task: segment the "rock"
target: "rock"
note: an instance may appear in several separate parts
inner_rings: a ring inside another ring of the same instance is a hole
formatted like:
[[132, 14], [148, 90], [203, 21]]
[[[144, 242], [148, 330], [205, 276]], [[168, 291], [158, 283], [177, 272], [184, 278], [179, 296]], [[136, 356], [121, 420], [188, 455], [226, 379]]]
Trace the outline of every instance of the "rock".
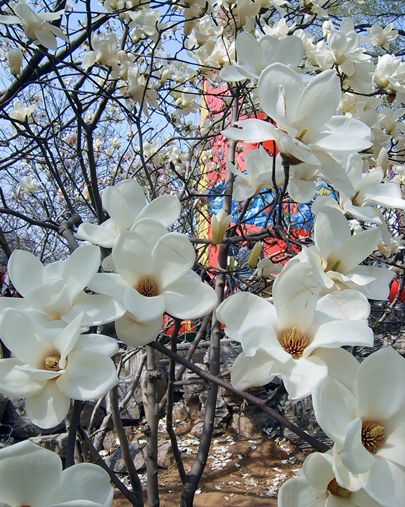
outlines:
[[194, 436], [200, 437], [202, 433], [204, 422], [203, 420], [200, 420], [195, 422], [191, 430], [191, 434], [196, 435]]
[[183, 400], [181, 400], [181, 401], [173, 405], [173, 419], [175, 422], [180, 421], [180, 422], [185, 421], [190, 418], [190, 414]]
[[[141, 388], [137, 386], [133, 394], [130, 398], [125, 408], [121, 413], [121, 417], [125, 419], [140, 419], [142, 418], [140, 406], [142, 403], [142, 393]], [[118, 386], [118, 394], [120, 403], [126, 397], [132, 386], [133, 382], [133, 378], [120, 378]]]
[[3, 415], [2, 425], [8, 425], [12, 431], [13, 438], [18, 439], [25, 439], [43, 434], [47, 435], [66, 431], [65, 423], [63, 422], [56, 427], [55, 428], [45, 429], [40, 428], [32, 423], [31, 422], [26, 414], [25, 407], [25, 399], [14, 399], [8, 401], [6, 408]]
[[68, 432], [59, 434], [43, 435], [29, 438], [33, 443], [58, 454], [62, 459], [66, 457], [67, 442], [68, 436]]
[[[85, 401], [82, 406], [82, 409], [80, 417], [80, 421], [82, 425], [87, 428], [89, 426], [91, 417], [96, 403], [92, 401]], [[100, 406], [97, 410], [95, 415], [94, 422], [94, 427], [98, 428], [101, 424], [106, 414], [105, 410]]]
[[2, 422], [4, 413], [7, 406], [8, 400], [9, 399], [0, 393], [0, 422]]
[[[138, 471], [146, 469], [145, 456], [146, 458], [146, 445], [140, 446], [137, 441], [129, 442], [130, 453], [131, 457], [134, 462], [136, 470]], [[106, 464], [116, 473], [125, 473], [127, 472], [124, 460], [122, 454], [121, 448], [118, 448], [111, 454], [105, 458]]]
[[233, 414], [232, 419], [231, 428], [235, 431], [237, 435], [246, 438], [258, 437], [261, 432], [254, 421], [246, 415], [242, 413]]
[[158, 466], [159, 468], [163, 468], [165, 469], [172, 465], [174, 461], [174, 456], [172, 450], [171, 443], [168, 441], [160, 441], [158, 447]]

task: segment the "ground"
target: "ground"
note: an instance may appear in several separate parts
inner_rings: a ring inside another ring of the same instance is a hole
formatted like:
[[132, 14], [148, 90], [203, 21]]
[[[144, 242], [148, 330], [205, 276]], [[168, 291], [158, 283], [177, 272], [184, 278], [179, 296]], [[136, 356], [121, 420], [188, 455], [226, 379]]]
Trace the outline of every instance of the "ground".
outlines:
[[[213, 439], [206, 468], [195, 497], [194, 507], [211, 507], [219, 505], [233, 507], [265, 507], [277, 506], [277, 490], [285, 480], [293, 476], [301, 467], [304, 455], [288, 441], [284, 439], [271, 440], [265, 435], [247, 440], [228, 432]], [[181, 487], [176, 465], [172, 464], [169, 468], [159, 470], [160, 498], [160, 507], [178, 507], [180, 503]], [[193, 462], [199, 439], [188, 432], [180, 437], [182, 456], [187, 471]], [[128, 507], [132, 505], [117, 491], [112, 507]], [[142, 483], [146, 478], [146, 474], [141, 476]]]

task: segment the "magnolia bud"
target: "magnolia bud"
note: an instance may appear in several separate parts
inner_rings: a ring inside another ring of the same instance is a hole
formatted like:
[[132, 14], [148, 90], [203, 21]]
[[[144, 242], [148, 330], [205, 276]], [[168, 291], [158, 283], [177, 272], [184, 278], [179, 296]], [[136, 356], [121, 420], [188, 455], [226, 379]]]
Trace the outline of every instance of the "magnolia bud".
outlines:
[[10, 69], [10, 71], [13, 76], [17, 76], [20, 72], [22, 63], [22, 59], [23, 55], [21, 49], [19, 48], [11, 48], [8, 53], [7, 56], [8, 62]]
[[228, 269], [230, 270], [234, 270], [235, 268], [235, 260], [234, 256], [228, 256], [228, 263], [227, 261]]
[[383, 172], [385, 177], [387, 174], [388, 164], [389, 166], [388, 152], [385, 147], [382, 147], [379, 153], [377, 161], [377, 165], [382, 168]]
[[262, 249], [262, 244], [261, 242], [257, 242], [254, 246], [250, 254], [248, 261], [248, 265], [251, 269], [255, 268], [259, 260], [261, 251]]
[[221, 243], [226, 230], [228, 229], [231, 219], [231, 215], [227, 215], [225, 211], [222, 208], [218, 213], [218, 214], [213, 216], [211, 220], [211, 236], [210, 241], [212, 245], [216, 245]]

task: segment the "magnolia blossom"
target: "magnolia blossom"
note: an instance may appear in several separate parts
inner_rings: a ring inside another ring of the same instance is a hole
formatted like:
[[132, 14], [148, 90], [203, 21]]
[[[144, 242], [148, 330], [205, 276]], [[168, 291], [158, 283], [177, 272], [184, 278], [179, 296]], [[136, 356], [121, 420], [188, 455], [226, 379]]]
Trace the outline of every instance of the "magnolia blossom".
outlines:
[[9, 64], [10, 69], [10, 73], [14, 76], [18, 75], [20, 73], [21, 69], [23, 54], [20, 48], [12, 48], [8, 51], [7, 55], [7, 59]]
[[250, 32], [244, 31], [237, 36], [236, 43], [236, 50], [240, 64], [235, 63], [221, 70], [220, 77], [225, 81], [240, 81], [248, 78], [258, 80], [262, 71], [272, 63], [279, 62], [293, 68], [298, 66], [302, 61], [304, 52], [302, 40], [295, 36], [288, 36], [281, 40], [274, 36], [270, 35], [262, 36], [258, 41]]
[[81, 224], [76, 235], [78, 239], [89, 241], [94, 244], [108, 248], [112, 247], [119, 233], [123, 230], [128, 230], [138, 221], [144, 218], [152, 218], [161, 222], [166, 228], [172, 225], [178, 218], [180, 214], [180, 203], [176, 196], [168, 195], [164, 195], [159, 197], [145, 205], [145, 197], [141, 186], [133, 179], [123, 181], [114, 187], [108, 187], [103, 191], [102, 198], [102, 203], [109, 215], [111, 217], [100, 225], [96, 225], [87, 223]]
[[84, 57], [82, 63], [82, 68], [87, 69], [97, 63], [106, 66], [111, 66], [113, 69], [113, 74], [116, 78], [118, 75], [118, 65], [119, 61], [117, 53], [118, 49], [117, 46], [118, 42], [117, 37], [114, 33], [107, 33], [102, 39], [97, 33], [92, 33], [91, 38], [91, 43], [93, 50], [88, 52]]
[[28, 505], [33, 506], [55, 506], [72, 507], [77, 506], [108, 507], [112, 504], [114, 490], [110, 483], [110, 476], [100, 467], [90, 463], [81, 463], [72, 466], [63, 471], [62, 462], [57, 454], [26, 440], [22, 442], [0, 449], [0, 506], [7, 507]]
[[370, 29], [368, 29], [369, 36], [371, 37], [371, 41], [373, 46], [377, 45], [384, 48], [388, 51], [389, 47], [388, 42], [396, 39], [398, 35], [398, 30], [393, 30], [393, 23], [389, 23], [384, 29], [378, 23], [374, 23]]
[[23, 250], [16, 250], [12, 253], [8, 265], [9, 276], [14, 286], [23, 298], [0, 298], [0, 315], [4, 308], [12, 307], [24, 312], [39, 324], [48, 327], [62, 327], [71, 322], [79, 313], [84, 312], [82, 323], [85, 327], [110, 322], [122, 316], [123, 310], [119, 304], [108, 296], [86, 294], [83, 290], [99, 268], [100, 262], [100, 252], [98, 247], [87, 245], [76, 249], [68, 259], [50, 264], [44, 267], [40, 261], [32, 254]]
[[35, 180], [28, 176], [25, 177], [20, 180], [20, 186], [24, 191], [27, 194], [36, 192], [40, 187], [38, 181]]
[[261, 75], [258, 85], [259, 102], [264, 112], [275, 121], [276, 126], [266, 121], [251, 118], [237, 123], [240, 128], [232, 128], [222, 133], [232, 140], [253, 143], [274, 140], [285, 162], [292, 165], [304, 162], [322, 167], [323, 174], [334, 184], [336, 189], [352, 193], [352, 188], [346, 174], [330, 154], [341, 155], [367, 149], [371, 144], [371, 133], [369, 127], [355, 119], [343, 116], [334, 116], [341, 99], [340, 81], [334, 70], [327, 70], [314, 77], [307, 85], [301, 76], [285, 65], [275, 63], [266, 68]]
[[39, 13], [35, 13], [25, 2], [20, 0], [16, 3], [12, 1], [9, 6], [16, 16], [0, 16], [0, 23], [7, 24], [23, 24], [23, 28], [26, 36], [36, 44], [40, 44], [48, 49], [56, 51], [57, 47], [56, 37], [60, 38], [66, 42], [70, 41], [60, 28], [47, 21], [55, 21], [60, 18], [64, 12], [63, 10], [55, 12]]
[[[371, 497], [385, 507], [397, 507], [403, 504], [405, 496], [405, 392], [403, 388], [405, 384], [405, 359], [388, 346], [369, 356], [358, 366], [355, 380], [351, 386], [343, 385], [335, 379], [328, 378], [313, 391], [313, 400], [316, 419], [326, 434], [336, 442], [334, 448], [334, 462], [338, 464], [341, 462], [351, 474], [355, 474], [360, 484]], [[349, 489], [354, 478], [347, 474], [342, 474], [339, 478], [339, 484]]]
[[83, 314], [78, 315], [65, 329], [43, 329], [34, 324], [25, 314], [12, 309], [7, 309], [0, 315], [0, 331], [3, 343], [13, 352], [13, 359], [0, 359], [0, 392], [9, 397], [26, 398], [26, 412], [32, 422], [42, 428], [52, 428], [62, 422], [70, 409], [70, 399], [83, 400], [97, 399], [105, 395], [118, 381], [114, 364], [109, 358], [119, 350], [116, 340], [102, 335], [92, 334], [80, 335]]
[[334, 370], [342, 355], [350, 354], [338, 347], [345, 345], [355, 345], [371, 346], [373, 342], [373, 334], [366, 322], [369, 312], [369, 305], [365, 297], [358, 292], [350, 290], [329, 294], [318, 300], [319, 286], [309, 262], [302, 258], [294, 257], [277, 277], [273, 290], [274, 304], [250, 293], [237, 293], [224, 301], [217, 309], [217, 317], [225, 326], [225, 333], [232, 339], [242, 344], [243, 351], [235, 361], [232, 371], [231, 379], [234, 386], [238, 389], [267, 384], [276, 375], [282, 378], [291, 399], [298, 399], [309, 395], [312, 389], [328, 375], [328, 370]]
[[361, 488], [354, 492], [340, 485], [337, 481], [333, 467], [333, 458], [330, 452], [324, 454], [318, 453], [310, 454], [304, 461], [303, 468], [299, 471], [298, 476], [287, 481], [283, 484], [278, 493], [278, 507], [301, 507], [305, 506], [328, 507], [381, 507], [381, 504], [376, 502]]
[[217, 297], [213, 289], [206, 284], [202, 283], [200, 277], [192, 270], [195, 260], [194, 249], [186, 236], [176, 233], [165, 234], [163, 227], [159, 222], [150, 220], [147, 227], [148, 235], [138, 233], [134, 230], [121, 232], [117, 238], [112, 251], [112, 258], [118, 274], [95, 274], [89, 285], [94, 291], [112, 296], [123, 305], [127, 311], [123, 317], [116, 321], [116, 333], [123, 342], [133, 346], [145, 345], [154, 339], [161, 330], [164, 312], [181, 319], [193, 319], [205, 315], [213, 309], [217, 302]]
[[376, 227], [351, 235], [349, 224], [341, 211], [330, 207], [324, 207], [316, 216], [314, 227], [314, 234], [315, 246], [308, 248], [304, 248], [320, 278], [326, 292], [332, 292], [336, 290], [348, 288], [358, 290], [371, 299], [378, 299], [385, 300], [389, 293], [389, 284], [395, 273], [379, 267], [358, 265], [376, 249], [381, 237], [381, 231]]
[[236, 177], [235, 183], [234, 183], [232, 196], [235, 201], [244, 201], [258, 193], [264, 188], [272, 189], [273, 185], [272, 175], [273, 159], [266, 152], [262, 146], [259, 149], [246, 152], [245, 157], [245, 165], [247, 174], [242, 173], [229, 161], [227, 161], [227, 166]]
[[[10, 114], [10, 118], [23, 122], [26, 120], [27, 116], [31, 116], [34, 111], [36, 107], [35, 103], [27, 107], [25, 107], [23, 102], [19, 100], [16, 100], [13, 104], [13, 110]], [[19, 126], [20, 128], [24, 128], [20, 125]]]
[[225, 233], [228, 228], [231, 221], [232, 215], [227, 215], [225, 211], [222, 208], [217, 214], [212, 216], [211, 223], [211, 236], [210, 240], [211, 244], [216, 245], [222, 242], [223, 237]]

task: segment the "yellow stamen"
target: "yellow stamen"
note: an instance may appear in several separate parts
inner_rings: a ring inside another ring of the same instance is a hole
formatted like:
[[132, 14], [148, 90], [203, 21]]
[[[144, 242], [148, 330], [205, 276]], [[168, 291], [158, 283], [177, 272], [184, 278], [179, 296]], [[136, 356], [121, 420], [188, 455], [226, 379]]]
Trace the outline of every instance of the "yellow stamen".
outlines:
[[300, 333], [296, 327], [293, 327], [291, 331], [284, 334], [281, 339], [280, 342], [285, 351], [287, 352], [295, 359], [302, 357], [303, 352], [307, 345], [307, 340], [306, 336]]
[[350, 497], [351, 493], [350, 491], [343, 487], [338, 484], [335, 478], [328, 484], [327, 490], [331, 492], [333, 494], [332, 495], [341, 497], [346, 498]]
[[385, 438], [384, 431], [384, 427], [373, 422], [364, 422], [362, 426], [362, 443], [366, 450], [373, 454], [377, 453], [383, 443]]

